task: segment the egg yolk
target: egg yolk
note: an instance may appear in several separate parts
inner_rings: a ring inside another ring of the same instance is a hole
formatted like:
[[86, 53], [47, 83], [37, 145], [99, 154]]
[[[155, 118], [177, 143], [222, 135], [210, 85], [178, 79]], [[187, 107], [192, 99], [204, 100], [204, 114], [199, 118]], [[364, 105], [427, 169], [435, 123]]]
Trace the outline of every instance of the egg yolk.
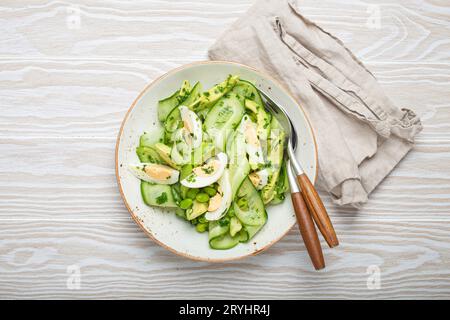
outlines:
[[188, 120], [190, 120], [187, 116], [187, 120], [186, 118], [183, 122], [184, 123], [184, 127], [189, 133], [193, 133], [193, 129], [192, 126], [191, 121]]
[[254, 186], [256, 187], [261, 183], [261, 179], [259, 175], [254, 172], [250, 174], [249, 173], [249, 178]]
[[149, 166], [145, 166], [144, 170], [147, 175], [151, 178], [152, 178], [156, 180], [166, 180], [170, 178], [172, 174], [172, 170], [169, 168], [165, 166], [161, 165], [153, 165]]
[[219, 208], [222, 201], [222, 197], [219, 193], [215, 193], [217, 194], [210, 198], [209, 202], [208, 211], [211, 212], [216, 210]]
[[212, 160], [202, 166], [194, 168], [193, 171], [196, 176], [200, 177], [204, 177], [213, 175], [218, 169], [220, 166], [220, 162], [217, 160]]
[[258, 138], [256, 128], [250, 121], [246, 123], [245, 128], [245, 135], [247, 143], [253, 146], [258, 147], [260, 144]]

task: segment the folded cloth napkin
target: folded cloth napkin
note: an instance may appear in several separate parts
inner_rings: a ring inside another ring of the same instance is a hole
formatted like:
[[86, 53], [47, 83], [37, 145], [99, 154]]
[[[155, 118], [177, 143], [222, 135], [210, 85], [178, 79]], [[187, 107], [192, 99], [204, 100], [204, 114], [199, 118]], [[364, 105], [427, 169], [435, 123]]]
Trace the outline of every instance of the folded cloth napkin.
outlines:
[[209, 57], [213, 60], [225, 60], [239, 62], [266, 71], [286, 86], [306, 112], [312, 123], [318, 147], [319, 169], [319, 186], [331, 194], [335, 203], [341, 205], [350, 204], [357, 206], [367, 201], [369, 193], [382, 181], [413, 146], [415, 136], [422, 128], [420, 120], [411, 110], [398, 108], [389, 100], [373, 75], [365, 67], [344, 45], [341, 41], [301, 15], [299, 1], [293, 0], [258, 0], [245, 15], [235, 22], [216, 42], [209, 50]]

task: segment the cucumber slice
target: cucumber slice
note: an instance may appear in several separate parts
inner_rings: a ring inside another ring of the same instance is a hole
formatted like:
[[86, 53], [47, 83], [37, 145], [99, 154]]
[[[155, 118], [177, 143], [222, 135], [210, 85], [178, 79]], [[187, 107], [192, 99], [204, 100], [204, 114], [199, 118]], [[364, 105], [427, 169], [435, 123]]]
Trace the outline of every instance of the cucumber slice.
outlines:
[[246, 231], [242, 230], [233, 237], [229, 234], [229, 224], [221, 226], [219, 221], [211, 221], [209, 224], [209, 241], [210, 247], [214, 249], [221, 250], [229, 249], [237, 245], [238, 243], [247, 241], [248, 236]]
[[250, 180], [246, 178], [240, 187], [238, 196], [247, 200], [248, 208], [243, 209], [238, 205], [238, 201], [233, 202], [236, 217], [240, 220], [243, 225], [250, 226], [261, 226], [265, 224], [267, 220], [267, 215], [264, 204], [258, 192], [254, 187]]
[[166, 119], [168, 115], [178, 104], [178, 97], [180, 92], [179, 90], [175, 92], [169, 97], [159, 101], [158, 104], [158, 110], [157, 108], [158, 114], [158, 118], [160, 122], [164, 122]]
[[239, 188], [244, 180], [250, 172], [250, 166], [248, 160], [246, 156], [245, 143], [245, 139], [242, 133], [236, 130], [230, 138], [231, 142], [227, 147], [227, 153], [229, 157], [229, 165], [230, 181], [232, 189], [232, 199], [234, 199]]
[[179, 128], [182, 121], [181, 116], [180, 110], [178, 108], [174, 108], [167, 117], [164, 123], [164, 128], [167, 134], [168, 133], [173, 133]]
[[181, 105], [189, 106], [190, 105], [200, 97], [202, 89], [202, 86], [199, 81], [194, 86], [190, 92], [188, 97], [183, 101], [180, 102], [180, 106]]
[[227, 139], [230, 134], [236, 128], [244, 114], [245, 110], [241, 102], [237, 98], [235, 94], [230, 94], [229, 96], [222, 99], [214, 105], [205, 118], [204, 125], [209, 136], [214, 137], [215, 146], [220, 150], [225, 150], [226, 142]]
[[151, 206], [155, 206], [171, 208], [176, 208], [177, 206], [172, 194], [171, 185], [164, 185], [152, 184], [141, 180], [141, 193], [143, 200], [147, 205]]
[[202, 88], [201, 84], [198, 82], [191, 88], [189, 81], [185, 80], [182, 85], [181, 89], [175, 92], [169, 97], [158, 102], [158, 118], [160, 122], [165, 122], [170, 113], [178, 106], [182, 104], [189, 105], [199, 98]]
[[255, 226], [245, 225], [241, 231], [241, 232], [245, 232], [246, 236], [246, 240], [240, 242], [247, 242], [251, 239], [261, 230], [264, 225]]
[[153, 147], [153, 145], [159, 142], [163, 142], [164, 135], [164, 131], [162, 128], [158, 128], [145, 133], [141, 135], [140, 140], [139, 146], [142, 147]]
[[232, 237], [228, 234], [226, 234], [221, 236], [210, 240], [210, 247], [217, 250], [224, 250], [229, 249], [234, 247], [238, 244], [240, 243], [240, 237], [236, 235], [236, 236]]

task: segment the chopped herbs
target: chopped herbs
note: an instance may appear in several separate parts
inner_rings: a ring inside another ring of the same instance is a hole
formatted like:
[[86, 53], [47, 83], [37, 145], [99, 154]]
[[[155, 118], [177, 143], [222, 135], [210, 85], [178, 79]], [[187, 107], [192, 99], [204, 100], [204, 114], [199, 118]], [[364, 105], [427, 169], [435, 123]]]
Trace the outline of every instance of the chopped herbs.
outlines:
[[161, 204], [159, 205], [166, 203], [168, 201], [168, 197], [166, 192], [163, 192], [161, 195], [156, 198], [156, 199], [157, 204]]

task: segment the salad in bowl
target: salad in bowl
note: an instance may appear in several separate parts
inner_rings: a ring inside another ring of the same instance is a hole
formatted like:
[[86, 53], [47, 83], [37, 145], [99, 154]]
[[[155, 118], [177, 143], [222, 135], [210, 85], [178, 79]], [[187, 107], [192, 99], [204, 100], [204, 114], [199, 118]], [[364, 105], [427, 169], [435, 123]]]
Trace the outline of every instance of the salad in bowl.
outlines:
[[285, 194], [288, 190], [284, 153], [285, 133], [276, 119], [267, 111], [258, 91], [252, 83], [235, 75], [229, 75], [224, 81], [203, 92], [201, 82], [193, 84], [186, 80], [181, 85], [180, 89], [158, 102], [157, 116], [160, 124], [159, 128], [142, 132], [136, 152], [140, 162], [128, 164], [128, 169], [140, 182], [140, 190], [142, 198], [146, 205], [168, 208], [181, 219], [192, 225], [192, 232], [207, 233], [210, 249], [230, 249], [241, 243], [249, 242], [263, 227], [270, 218], [266, 210], [267, 206], [279, 204], [285, 199]]

